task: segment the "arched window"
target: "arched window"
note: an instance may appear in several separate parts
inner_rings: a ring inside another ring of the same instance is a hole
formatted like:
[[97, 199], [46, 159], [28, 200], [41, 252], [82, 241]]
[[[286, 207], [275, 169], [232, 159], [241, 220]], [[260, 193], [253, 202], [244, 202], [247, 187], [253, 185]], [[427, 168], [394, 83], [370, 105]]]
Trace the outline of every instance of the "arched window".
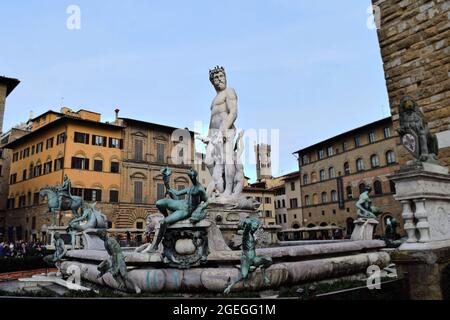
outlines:
[[359, 186], [359, 194], [361, 194], [365, 191], [366, 187], [367, 186], [363, 183], [362, 182]]
[[309, 183], [308, 174], [304, 174], [303, 177], [303, 185], [307, 185]]
[[332, 190], [331, 193], [331, 201], [334, 202], [338, 201], [337, 193], [336, 190]]
[[377, 154], [373, 154], [370, 159], [371, 159], [371, 164], [372, 168], [375, 168], [380, 166], [380, 162], [379, 157]]
[[316, 172], [312, 172], [311, 175], [311, 182], [313, 183], [317, 182], [317, 179]]
[[326, 192], [322, 192], [321, 197], [322, 203], [327, 203], [328, 201], [328, 197]]
[[364, 170], [364, 162], [362, 158], [358, 158], [356, 161], [356, 163], [357, 171], [359, 172]]
[[374, 183], [374, 191], [375, 195], [381, 195], [383, 193], [382, 188], [382, 183], [378, 180], [377, 179]]
[[396, 156], [394, 152], [395, 151], [390, 150], [386, 152], [386, 160], [387, 164], [392, 164], [396, 163]]
[[350, 168], [350, 166], [348, 162], [345, 162], [344, 165], [344, 171], [345, 175], [349, 175], [351, 173]]
[[315, 194], [313, 194], [313, 205], [317, 205], [318, 203], [318, 196], [315, 192]]
[[329, 178], [332, 179], [336, 177], [335, 167], [334, 169], [334, 167], [330, 167], [328, 171], [329, 171]]
[[320, 170], [320, 181], [324, 181], [326, 179], [325, 170]]
[[396, 193], [396, 189], [395, 184], [393, 181], [390, 181], [390, 189], [391, 193]]
[[346, 188], [347, 198], [349, 199], [353, 199], [353, 193], [352, 188], [351, 186], [347, 186]]
[[305, 206], [307, 206], [311, 205], [310, 195], [309, 197], [309, 195], [305, 195]]

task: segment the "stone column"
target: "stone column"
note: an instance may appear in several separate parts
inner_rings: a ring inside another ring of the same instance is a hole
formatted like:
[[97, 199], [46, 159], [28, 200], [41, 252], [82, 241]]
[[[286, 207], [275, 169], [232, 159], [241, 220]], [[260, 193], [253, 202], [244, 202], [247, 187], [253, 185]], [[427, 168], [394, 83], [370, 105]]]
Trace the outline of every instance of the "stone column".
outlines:
[[408, 278], [410, 299], [443, 299], [443, 282], [442, 278], [443, 272], [450, 265], [450, 176], [448, 172], [448, 168], [428, 163], [404, 167], [389, 177], [396, 185], [396, 192], [395, 199], [401, 201], [403, 208], [402, 216], [404, 220], [404, 228], [409, 238], [395, 251], [391, 255], [392, 261], [397, 265], [399, 274], [405, 274]]

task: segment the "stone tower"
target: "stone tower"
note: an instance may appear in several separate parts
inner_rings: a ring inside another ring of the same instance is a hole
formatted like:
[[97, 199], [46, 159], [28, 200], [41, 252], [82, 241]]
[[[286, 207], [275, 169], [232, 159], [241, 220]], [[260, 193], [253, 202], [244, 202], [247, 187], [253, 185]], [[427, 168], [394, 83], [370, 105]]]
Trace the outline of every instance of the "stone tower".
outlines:
[[257, 171], [257, 180], [259, 181], [263, 179], [268, 179], [272, 178], [271, 155], [271, 146], [267, 144], [256, 144], [255, 147]]
[[3, 122], [5, 107], [6, 102], [6, 98], [15, 88], [20, 82], [19, 80], [11, 78], [0, 76], [0, 133], [4, 132], [3, 131]]

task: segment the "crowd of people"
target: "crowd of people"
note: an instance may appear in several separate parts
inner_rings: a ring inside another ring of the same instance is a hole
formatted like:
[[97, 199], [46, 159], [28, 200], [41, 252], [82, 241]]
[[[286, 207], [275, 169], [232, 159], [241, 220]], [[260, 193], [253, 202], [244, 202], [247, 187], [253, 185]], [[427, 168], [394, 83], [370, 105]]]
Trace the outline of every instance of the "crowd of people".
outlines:
[[2, 242], [0, 244], [0, 258], [19, 258], [27, 256], [46, 256], [46, 250], [45, 245], [41, 242], [30, 242], [18, 241], [14, 243], [12, 242], [8, 243]]

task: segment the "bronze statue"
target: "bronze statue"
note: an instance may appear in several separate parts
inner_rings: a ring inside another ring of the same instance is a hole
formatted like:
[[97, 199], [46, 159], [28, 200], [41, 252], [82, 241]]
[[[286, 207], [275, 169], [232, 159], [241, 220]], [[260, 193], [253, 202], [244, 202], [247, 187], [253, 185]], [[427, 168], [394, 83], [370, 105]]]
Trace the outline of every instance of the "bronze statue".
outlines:
[[[163, 238], [167, 228], [167, 226], [189, 218], [190, 222], [194, 224], [204, 219], [207, 216], [205, 210], [208, 205], [208, 198], [205, 189], [197, 180], [197, 173], [194, 169], [190, 169], [188, 175], [194, 186], [178, 191], [171, 188], [168, 183], [171, 172], [172, 171], [166, 167], [161, 170], [167, 191], [166, 192], [170, 195], [171, 199], [161, 199], [156, 202], [157, 209], [166, 217], [160, 221], [160, 229], [157, 238], [150, 251], [155, 252]], [[178, 199], [178, 196], [187, 195], [186, 199]]]
[[[76, 217], [69, 221], [68, 231], [82, 231], [93, 228], [95, 229], [100, 228], [107, 228], [107, 220], [106, 216], [95, 208], [96, 202], [88, 207], [82, 207], [82, 216]], [[83, 224], [79, 224], [83, 221], [87, 222]]]
[[56, 266], [58, 270], [60, 270], [60, 266], [61, 260], [67, 252], [64, 241], [61, 237], [59, 232], [55, 232], [53, 236], [53, 242], [55, 249], [55, 251], [53, 255], [48, 255], [44, 257], [44, 261], [50, 266]]
[[239, 223], [239, 229], [243, 229], [242, 249], [240, 273], [238, 279], [230, 284], [225, 290], [223, 294], [229, 294], [233, 286], [239, 282], [247, 280], [250, 272], [255, 270], [259, 267], [261, 267], [262, 274], [266, 285], [270, 285], [270, 279], [266, 275], [265, 269], [267, 269], [272, 263], [272, 259], [269, 257], [264, 257], [256, 255], [256, 242], [254, 234], [258, 229], [260, 227], [261, 223], [258, 218], [254, 217], [248, 217]]
[[372, 206], [372, 202], [369, 196], [370, 193], [372, 189], [368, 184], [365, 188], [364, 192], [362, 192], [357, 202], [356, 201], [356, 206], [358, 210], [358, 218], [367, 219], [376, 219], [377, 221], [377, 216], [381, 213], [380, 209], [374, 206]]
[[405, 96], [400, 102], [399, 111], [399, 115], [400, 127], [397, 131], [401, 138], [403, 144], [408, 151], [418, 160], [424, 162], [437, 162], [438, 148], [438, 141], [436, 135], [431, 133], [422, 113], [413, 98], [409, 96]]

